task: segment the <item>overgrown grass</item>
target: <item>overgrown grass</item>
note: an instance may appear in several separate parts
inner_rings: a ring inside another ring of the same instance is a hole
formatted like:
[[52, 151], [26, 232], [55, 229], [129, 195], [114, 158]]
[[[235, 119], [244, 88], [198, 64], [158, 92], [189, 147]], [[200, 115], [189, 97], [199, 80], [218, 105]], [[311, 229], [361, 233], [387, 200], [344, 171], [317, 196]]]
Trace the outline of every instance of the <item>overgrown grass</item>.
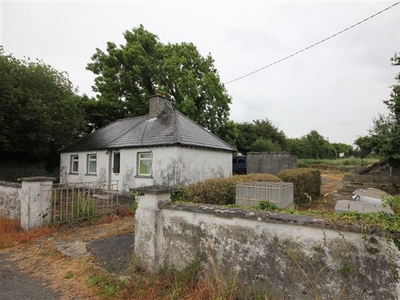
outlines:
[[34, 241], [39, 238], [48, 236], [53, 233], [57, 228], [53, 226], [45, 226], [41, 228], [36, 229], [32, 229], [28, 231], [23, 230], [20, 225], [20, 220], [14, 220], [5, 218], [4, 216], [0, 216], [0, 249], [11, 247], [19, 244], [26, 243]]
[[89, 277], [86, 281], [86, 285], [95, 289], [97, 294], [105, 298], [109, 298], [116, 297], [119, 299], [121, 298], [122, 292], [126, 287], [128, 283], [128, 279], [120, 279], [110, 275], [110, 274], [103, 271], [99, 271], [96, 273]]
[[[22, 229], [20, 224], [20, 220], [9, 219], [4, 217], [0, 215], [0, 249], [9, 248], [21, 244], [26, 243], [33, 242], [39, 238], [47, 237], [53, 234], [61, 226], [74, 226], [79, 223], [70, 224], [66, 223], [62, 225], [44, 225], [43, 227], [34, 229], [26, 230]], [[121, 208], [116, 211], [116, 215], [105, 215], [101, 217], [95, 219], [87, 220], [80, 220], [79, 224], [82, 225], [83, 224], [87, 225], [94, 224], [105, 224], [115, 222], [113, 221], [117, 220], [133, 214], [128, 209]]]
[[[360, 167], [361, 165], [361, 160], [360, 158], [350, 157], [351, 158], [331, 159], [299, 159], [298, 162], [299, 167], [306, 167], [318, 165], [322, 165], [340, 167]], [[365, 158], [367, 159], [363, 159], [363, 165], [366, 166], [375, 163], [379, 161], [379, 159], [375, 158]]]
[[[355, 212], [340, 213], [317, 210], [313, 210], [301, 211], [293, 209], [280, 209], [272, 204], [265, 204], [269, 201], [262, 201], [258, 206], [252, 207], [242, 207], [251, 210], [263, 210], [279, 212], [285, 214], [293, 214], [310, 216], [325, 220], [326, 222], [338, 225], [349, 225], [358, 224], [362, 229], [366, 229], [374, 227], [380, 228], [389, 232], [400, 232], [400, 213], [390, 214], [383, 212], [365, 213]], [[240, 207], [235, 205], [234, 207]]]
[[251, 286], [245, 285], [239, 281], [236, 273], [231, 276], [227, 277], [221, 274], [214, 263], [213, 259], [209, 256], [210, 270], [206, 271], [203, 264], [196, 259], [189, 263], [183, 270], [179, 270], [165, 266], [154, 274], [138, 269], [133, 270], [129, 280], [118, 278], [100, 270], [94, 273], [86, 282], [87, 286], [94, 288], [97, 295], [104, 299], [168, 299], [172, 300], [185, 299], [197, 300], [204, 299], [222, 299], [226, 300], [241, 299], [269, 299], [265, 293], [253, 291]]

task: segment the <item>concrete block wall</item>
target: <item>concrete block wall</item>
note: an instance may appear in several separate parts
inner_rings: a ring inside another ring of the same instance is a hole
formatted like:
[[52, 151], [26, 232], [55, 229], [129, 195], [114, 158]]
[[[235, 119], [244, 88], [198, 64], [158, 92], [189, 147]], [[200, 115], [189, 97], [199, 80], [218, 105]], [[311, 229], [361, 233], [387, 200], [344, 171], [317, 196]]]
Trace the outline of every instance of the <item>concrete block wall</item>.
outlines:
[[271, 202], [276, 205], [280, 208], [294, 207], [293, 200], [293, 183], [275, 182], [248, 182], [244, 183], [236, 184], [236, 196], [235, 201], [236, 205], [245, 206], [257, 206], [262, 200]]
[[275, 175], [279, 174], [282, 170], [287, 169], [297, 168], [298, 164], [297, 161], [297, 157], [284, 152], [247, 152], [247, 174], [262, 173], [272, 174]]

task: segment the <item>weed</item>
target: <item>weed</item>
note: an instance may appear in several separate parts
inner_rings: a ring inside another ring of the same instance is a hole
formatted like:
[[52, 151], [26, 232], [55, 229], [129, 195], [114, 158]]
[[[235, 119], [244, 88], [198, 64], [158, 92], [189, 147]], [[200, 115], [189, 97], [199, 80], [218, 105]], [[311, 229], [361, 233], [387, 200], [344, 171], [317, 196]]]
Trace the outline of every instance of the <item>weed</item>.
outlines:
[[132, 210], [124, 206], [119, 206], [116, 210], [116, 212], [115, 212], [118, 217], [125, 217], [132, 216], [133, 214]]
[[88, 287], [95, 287], [97, 290], [97, 294], [108, 297], [113, 296], [118, 296], [121, 291], [125, 289], [127, 285], [127, 281], [114, 278], [111, 275], [105, 273], [98, 275], [94, 275], [90, 277], [86, 280], [86, 283]]
[[96, 204], [93, 198], [83, 193], [78, 193], [74, 196], [72, 204], [72, 219], [87, 220], [92, 220], [96, 215]]
[[323, 246], [318, 244], [318, 245], [313, 246], [313, 250], [318, 253], [323, 253], [324, 251]]
[[344, 263], [346, 264], [343, 264], [341, 269], [339, 271], [342, 275], [347, 276], [349, 275], [351, 270], [352, 270], [352, 268], [351, 264], [350, 264]]
[[64, 278], [66, 279], [70, 279], [74, 277], [72, 276], [74, 276], [72, 272], [68, 272], [65, 276]]
[[269, 201], [265, 200], [261, 200], [256, 208], [256, 209], [260, 210], [275, 211], [279, 209], [279, 207], [273, 203]]
[[382, 198], [382, 206], [385, 207], [389, 206], [395, 213], [400, 212], [400, 195], [391, 196], [389, 195], [383, 195]]
[[174, 192], [171, 194], [171, 198], [172, 202], [183, 202], [187, 200], [187, 191], [186, 187], [180, 186], [176, 187], [179, 188], [179, 191]]

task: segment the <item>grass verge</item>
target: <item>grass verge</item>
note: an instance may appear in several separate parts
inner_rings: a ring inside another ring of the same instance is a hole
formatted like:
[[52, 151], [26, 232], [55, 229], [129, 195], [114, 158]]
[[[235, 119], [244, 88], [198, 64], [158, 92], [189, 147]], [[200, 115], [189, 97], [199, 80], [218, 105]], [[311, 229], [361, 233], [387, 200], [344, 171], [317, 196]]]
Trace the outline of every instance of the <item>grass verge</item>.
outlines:
[[30, 242], [42, 237], [50, 236], [58, 228], [54, 226], [44, 226], [44, 227], [27, 231], [23, 230], [20, 225], [20, 220], [16, 220], [8, 219], [3, 216], [0, 216], [0, 249], [8, 248], [17, 245]]

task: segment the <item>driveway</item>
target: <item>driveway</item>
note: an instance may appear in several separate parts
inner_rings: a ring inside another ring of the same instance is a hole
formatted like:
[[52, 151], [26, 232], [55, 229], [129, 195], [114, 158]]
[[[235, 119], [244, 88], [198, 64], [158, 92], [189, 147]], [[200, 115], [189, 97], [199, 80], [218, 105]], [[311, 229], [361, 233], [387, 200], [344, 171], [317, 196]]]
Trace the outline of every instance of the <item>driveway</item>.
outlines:
[[0, 252], [0, 300], [7, 300], [11, 299], [22, 300], [56, 300], [60, 299], [60, 295], [57, 293], [46, 287], [46, 283], [39, 280], [31, 276], [25, 274], [19, 271], [16, 263], [7, 260], [7, 256], [6, 252]]
[[93, 274], [94, 262], [103, 269], [118, 275], [128, 275], [132, 268], [133, 242], [134, 242], [133, 217], [129, 217], [102, 224], [89, 224], [73, 226], [63, 226], [50, 236], [25, 245], [0, 251], [0, 300], [12, 299], [19, 300], [27, 299], [31, 300], [90, 299], [100, 299], [93, 289], [86, 285], [86, 280]]

